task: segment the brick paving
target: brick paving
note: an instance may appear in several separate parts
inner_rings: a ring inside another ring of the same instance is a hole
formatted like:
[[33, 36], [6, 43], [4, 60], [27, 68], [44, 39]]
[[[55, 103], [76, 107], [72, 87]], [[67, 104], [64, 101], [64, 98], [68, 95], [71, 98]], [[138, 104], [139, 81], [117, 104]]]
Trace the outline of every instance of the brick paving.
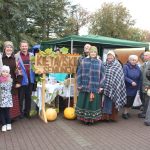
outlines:
[[150, 127], [144, 126], [143, 119], [137, 118], [138, 110], [132, 110], [131, 118], [128, 120], [123, 120], [119, 114], [119, 120], [116, 122], [99, 122], [92, 126], [87, 126], [76, 120], [68, 120], [64, 119], [60, 113], [56, 121], [46, 124], [38, 118], [26, 119], [18, 120], [12, 124], [13, 130], [4, 133], [0, 132], [0, 150], [150, 150]]

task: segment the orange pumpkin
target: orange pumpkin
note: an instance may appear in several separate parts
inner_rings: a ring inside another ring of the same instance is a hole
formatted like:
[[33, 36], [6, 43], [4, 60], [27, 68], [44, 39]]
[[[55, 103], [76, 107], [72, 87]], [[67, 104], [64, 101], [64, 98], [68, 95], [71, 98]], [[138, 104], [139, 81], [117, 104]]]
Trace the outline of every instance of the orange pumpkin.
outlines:
[[53, 121], [57, 118], [57, 114], [56, 110], [52, 108], [48, 108], [46, 111], [46, 116], [48, 121]]
[[67, 119], [72, 120], [76, 118], [75, 109], [72, 107], [67, 107], [66, 109], [65, 107], [64, 113], [64, 117]]

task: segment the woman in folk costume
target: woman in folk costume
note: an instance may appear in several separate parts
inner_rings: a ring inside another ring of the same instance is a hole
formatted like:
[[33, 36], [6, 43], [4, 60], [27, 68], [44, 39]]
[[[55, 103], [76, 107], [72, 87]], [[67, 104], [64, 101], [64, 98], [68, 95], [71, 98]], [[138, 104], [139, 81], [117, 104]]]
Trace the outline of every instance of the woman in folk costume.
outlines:
[[126, 90], [125, 86], [124, 75], [122, 67], [120, 63], [115, 58], [115, 53], [113, 51], [109, 51], [107, 54], [107, 58], [105, 66], [105, 77], [104, 94], [103, 111], [104, 114], [107, 115], [108, 120], [109, 120], [111, 115], [112, 115], [113, 106], [118, 110], [126, 104]]
[[12, 94], [13, 102], [13, 107], [10, 108], [10, 116], [12, 120], [13, 120], [18, 117], [20, 116], [19, 100], [18, 97], [18, 89], [21, 85], [20, 84], [22, 80], [22, 76], [21, 73], [18, 68], [18, 65], [15, 59], [14, 55], [13, 51], [14, 53], [14, 47], [12, 42], [11, 41], [8, 41], [4, 42], [2, 58], [2, 61], [3, 65], [9, 66], [10, 68], [10, 72], [12, 80], [13, 78], [12, 92], [11, 90]]
[[92, 45], [89, 51], [89, 56], [91, 57], [85, 58], [83, 59], [79, 68], [78, 67], [77, 76], [77, 85], [79, 92], [78, 100], [76, 106], [76, 111], [77, 119], [82, 121], [86, 124], [92, 124], [97, 121], [101, 119], [102, 114], [101, 107], [101, 102], [100, 93], [101, 93], [103, 89], [104, 79], [104, 69], [102, 61], [99, 59], [97, 59], [97, 55], [98, 51], [96, 47]]

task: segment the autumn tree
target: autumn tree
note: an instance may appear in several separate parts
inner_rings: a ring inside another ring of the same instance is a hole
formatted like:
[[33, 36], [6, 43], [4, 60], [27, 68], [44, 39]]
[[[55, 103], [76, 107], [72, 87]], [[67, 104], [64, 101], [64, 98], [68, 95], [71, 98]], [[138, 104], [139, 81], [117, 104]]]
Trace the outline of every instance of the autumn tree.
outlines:
[[102, 7], [96, 12], [92, 15], [89, 31], [91, 34], [100, 35], [117, 38], [125, 38], [125, 40], [128, 36], [128, 32], [129, 28], [133, 26], [135, 23], [126, 7], [124, 7], [122, 3], [115, 4], [113, 3], [103, 3]]
[[65, 36], [74, 34], [75, 35], [79, 35], [79, 31], [81, 28], [82, 27], [88, 23], [90, 18], [91, 17], [89, 12], [85, 9], [79, 5], [70, 5], [70, 7], [68, 9], [68, 13], [66, 17], [67, 18], [66, 21], [65, 25], [62, 31], [63, 32], [58, 33], [59, 36]]

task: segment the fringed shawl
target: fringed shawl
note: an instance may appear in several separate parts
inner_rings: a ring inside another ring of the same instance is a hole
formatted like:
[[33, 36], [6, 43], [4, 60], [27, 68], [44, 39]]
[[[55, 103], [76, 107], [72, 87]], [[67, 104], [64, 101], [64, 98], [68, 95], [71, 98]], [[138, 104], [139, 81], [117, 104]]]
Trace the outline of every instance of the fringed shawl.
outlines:
[[105, 74], [106, 72], [105, 76], [105, 79], [104, 94], [109, 97], [111, 98], [111, 99], [115, 104], [115, 106], [118, 110], [126, 104], [126, 92], [124, 76], [122, 67], [118, 61], [116, 60], [110, 63], [111, 64], [106, 64], [105, 67], [106, 67]]

